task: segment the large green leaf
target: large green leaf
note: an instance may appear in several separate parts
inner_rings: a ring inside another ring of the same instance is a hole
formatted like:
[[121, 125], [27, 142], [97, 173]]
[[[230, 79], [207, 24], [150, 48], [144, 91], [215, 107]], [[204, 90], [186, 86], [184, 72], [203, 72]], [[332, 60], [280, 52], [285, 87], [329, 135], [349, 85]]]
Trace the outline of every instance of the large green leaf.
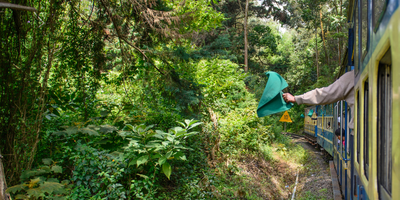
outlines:
[[175, 153], [174, 157], [175, 157], [181, 160], [186, 160], [186, 156], [182, 153], [184, 152], [178, 151], [180, 152]]
[[64, 189], [64, 185], [59, 183], [53, 182], [44, 182], [44, 183], [40, 185], [39, 189], [43, 192], [46, 192], [50, 194], [54, 193], [57, 194], [62, 194], [66, 193], [66, 190]]
[[34, 199], [39, 199], [39, 197], [44, 197], [45, 195], [43, 191], [39, 188], [32, 188], [28, 190], [27, 189], [27, 194], [31, 196], [32, 197], [37, 197]]
[[100, 130], [100, 132], [105, 134], [110, 133], [114, 132], [112, 131], [116, 131], [119, 130], [115, 127], [110, 125], [101, 125], [100, 128], [99, 132]]
[[42, 161], [45, 165], [51, 165], [53, 161], [51, 158], [43, 158]]
[[171, 151], [168, 152], [163, 156], [160, 158], [159, 159], [158, 163], [159, 165], [163, 165], [168, 158], [170, 158], [173, 152]]
[[53, 165], [55, 166], [52, 166], [51, 170], [55, 173], [62, 173], [62, 167], [57, 165]]
[[163, 156], [159, 158], [158, 163], [159, 165], [163, 165], [167, 159], [165, 156]]
[[81, 128], [80, 127], [79, 132], [93, 136], [99, 136], [98, 132], [89, 128]]
[[170, 164], [167, 162], [165, 162], [162, 166], [163, 173], [167, 176], [168, 179], [170, 179], [170, 177], [172, 170]]
[[198, 126], [199, 125], [203, 124], [203, 122], [196, 122], [198, 123], [194, 123], [189, 126], [187, 130], [189, 130], [193, 128]]
[[130, 130], [134, 130], [134, 127], [130, 124], [128, 124], [124, 125], [130, 129]]
[[9, 187], [6, 189], [6, 193], [12, 193], [14, 194], [18, 192], [23, 190], [24, 189], [22, 185], [14, 185], [16, 186]]
[[140, 157], [137, 159], [137, 165], [138, 167], [142, 164], [146, 163], [148, 161], [149, 157], [149, 155], [145, 155]]

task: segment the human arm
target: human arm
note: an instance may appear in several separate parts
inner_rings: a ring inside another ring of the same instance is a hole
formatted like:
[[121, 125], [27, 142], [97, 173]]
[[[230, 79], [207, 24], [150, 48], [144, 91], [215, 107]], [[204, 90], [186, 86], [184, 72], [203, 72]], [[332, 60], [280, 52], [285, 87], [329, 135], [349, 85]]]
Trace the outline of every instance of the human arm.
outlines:
[[[340, 100], [344, 100], [353, 92], [354, 82], [354, 72], [350, 71], [341, 76], [340, 78], [330, 85], [326, 87], [314, 89], [301, 95], [294, 96], [295, 101], [297, 104], [318, 105], [324, 105], [336, 102]], [[288, 94], [287, 97], [288, 101], [291, 101], [292, 99]], [[284, 96], [285, 102], [286, 100]]]

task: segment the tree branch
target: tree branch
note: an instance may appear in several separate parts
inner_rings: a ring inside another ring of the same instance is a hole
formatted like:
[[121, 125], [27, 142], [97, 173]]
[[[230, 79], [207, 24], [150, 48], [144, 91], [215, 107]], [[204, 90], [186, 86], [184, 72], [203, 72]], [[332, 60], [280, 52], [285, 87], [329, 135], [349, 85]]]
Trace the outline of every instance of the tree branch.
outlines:
[[39, 12], [33, 7], [25, 6], [9, 3], [4, 2], [0, 2], [0, 8], [8, 8], [16, 10], [28, 11], [35, 12]]
[[106, 10], [107, 14], [108, 12], [109, 17], [114, 25], [114, 29], [116, 30], [118, 38], [124, 41], [129, 45], [138, 51], [152, 64], [155, 69], [163, 75], [166, 75], [158, 68], [157, 67], [146, 55], [142, 50], [134, 45], [124, 37], [122, 35], [120, 32], [120, 30], [116, 22], [115, 24], [114, 18], [106, 5], [105, 6], [104, 0], [101, 0], [101, 2], [103, 6]]

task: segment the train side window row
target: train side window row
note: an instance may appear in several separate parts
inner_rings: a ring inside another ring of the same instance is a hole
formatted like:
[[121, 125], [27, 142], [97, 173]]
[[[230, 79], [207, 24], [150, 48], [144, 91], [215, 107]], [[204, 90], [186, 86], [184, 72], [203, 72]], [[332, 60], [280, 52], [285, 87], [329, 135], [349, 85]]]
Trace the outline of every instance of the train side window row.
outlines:
[[[391, 58], [390, 47], [389, 49], [379, 62], [378, 70], [377, 93], [377, 100], [376, 104], [377, 108], [377, 139], [376, 148], [371, 148], [373, 151], [376, 150], [377, 161], [376, 165], [377, 167], [377, 172], [378, 186], [380, 199], [390, 199], [392, 191], [392, 112], [392, 93]], [[369, 141], [370, 137], [370, 133], [373, 133], [369, 125], [370, 105], [369, 99], [373, 96], [370, 96], [370, 86], [367, 78], [364, 83], [363, 94], [360, 94], [360, 90], [356, 91], [357, 111], [357, 133], [356, 142], [357, 146], [356, 151], [357, 158], [356, 160], [360, 165], [361, 139], [362, 139], [363, 148], [362, 150], [363, 154], [362, 159], [364, 174], [367, 179], [368, 180], [371, 175], [369, 170], [370, 160], [370, 145]], [[361, 101], [363, 101], [363, 106], [360, 110]], [[362, 133], [360, 128], [363, 128]]]
[[382, 200], [388, 198], [384, 196], [391, 196], [392, 190], [392, 122], [392, 89], [391, 66], [391, 58], [390, 47], [386, 54], [384, 55], [379, 64], [378, 74], [378, 78], [377, 109], [378, 114], [377, 127], [377, 162], [378, 168], [377, 173], [379, 188], [379, 194]]
[[[353, 45], [354, 51], [354, 56], [353, 60], [356, 71], [357, 74], [360, 69], [360, 66], [368, 52], [368, 47], [370, 44], [370, 31], [372, 29], [376, 32], [383, 17], [386, 10], [387, 0], [372, 0], [372, 8], [369, 8], [369, 0], [355, 0], [355, 14], [353, 19], [354, 41]], [[372, 18], [371, 21], [368, 17], [368, 12], [372, 12]], [[373, 27], [370, 29], [370, 25]]]

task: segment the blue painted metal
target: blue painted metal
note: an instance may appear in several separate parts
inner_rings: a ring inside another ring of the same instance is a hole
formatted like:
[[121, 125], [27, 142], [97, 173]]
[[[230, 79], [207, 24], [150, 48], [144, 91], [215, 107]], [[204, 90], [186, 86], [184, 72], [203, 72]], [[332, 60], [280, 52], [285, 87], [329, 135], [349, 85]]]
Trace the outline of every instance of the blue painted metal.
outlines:
[[315, 129], [315, 137], [318, 138], [318, 129], [316, 124]]
[[354, 135], [351, 135], [350, 133], [350, 141], [349, 141], [351, 145], [350, 146], [350, 157], [353, 158], [352, 160], [351, 158], [350, 164], [351, 162], [350, 177], [351, 177], [350, 180], [350, 191], [351, 193], [350, 198], [351, 200], [353, 199], [354, 189], [355, 189], [353, 184], [352, 183], [356, 180], [351, 180], [354, 178]]

